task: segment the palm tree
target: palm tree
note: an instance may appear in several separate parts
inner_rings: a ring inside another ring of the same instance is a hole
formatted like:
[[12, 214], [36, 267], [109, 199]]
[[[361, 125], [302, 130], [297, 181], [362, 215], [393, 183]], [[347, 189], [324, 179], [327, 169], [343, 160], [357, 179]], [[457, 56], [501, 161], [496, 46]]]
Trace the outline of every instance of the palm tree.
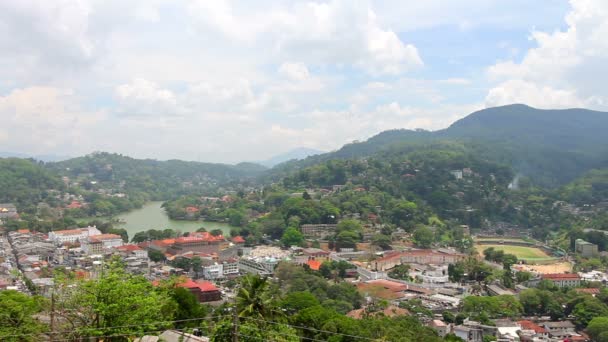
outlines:
[[267, 277], [262, 277], [258, 275], [248, 275], [240, 279], [241, 281], [236, 297], [236, 308], [239, 317], [253, 318], [263, 320], [270, 320], [274, 321], [278, 319], [282, 319], [284, 315], [280, 309], [275, 305], [278, 300], [278, 295], [272, 291], [270, 282]]

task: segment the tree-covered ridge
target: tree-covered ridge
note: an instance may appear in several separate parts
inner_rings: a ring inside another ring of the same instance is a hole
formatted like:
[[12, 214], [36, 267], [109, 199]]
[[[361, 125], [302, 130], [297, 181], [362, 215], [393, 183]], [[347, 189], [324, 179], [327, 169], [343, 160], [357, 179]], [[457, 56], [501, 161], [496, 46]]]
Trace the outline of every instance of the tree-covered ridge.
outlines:
[[522, 105], [510, 105], [485, 109], [471, 114], [441, 131], [430, 132], [421, 130], [393, 130], [382, 132], [364, 142], [355, 142], [344, 146], [337, 151], [279, 165], [272, 171], [279, 174], [300, 169], [335, 159], [353, 159], [371, 156], [391, 149], [414, 148], [420, 145], [434, 142], [457, 141], [466, 145], [470, 151], [499, 163], [509, 165], [517, 172], [532, 179], [537, 184], [548, 187], [556, 187], [569, 182], [590, 169], [607, 166], [608, 138], [604, 132], [608, 129], [608, 113], [579, 109], [557, 110], [541, 110]]
[[188, 189], [203, 189], [228, 182], [245, 180], [262, 172], [265, 168], [256, 164], [244, 163], [234, 165], [192, 162], [176, 160], [162, 161], [147, 159], [136, 159], [117, 154], [101, 152], [56, 163], [50, 163], [49, 167], [72, 178], [96, 182], [101, 186], [110, 186], [126, 192], [143, 192], [155, 199], [163, 200], [168, 198], [172, 194], [182, 192]]
[[4, 159], [0, 159], [0, 203], [12, 202], [20, 208], [30, 207], [41, 201], [49, 197], [49, 190], [54, 189], [58, 190], [63, 188], [63, 184], [58, 176], [54, 173], [45, 168], [44, 164], [27, 159], [9, 158]]
[[596, 204], [596, 203], [608, 200], [608, 169], [596, 169], [588, 172], [574, 181], [568, 184], [561, 189], [561, 197], [569, 202], [581, 205], [588, 204]]

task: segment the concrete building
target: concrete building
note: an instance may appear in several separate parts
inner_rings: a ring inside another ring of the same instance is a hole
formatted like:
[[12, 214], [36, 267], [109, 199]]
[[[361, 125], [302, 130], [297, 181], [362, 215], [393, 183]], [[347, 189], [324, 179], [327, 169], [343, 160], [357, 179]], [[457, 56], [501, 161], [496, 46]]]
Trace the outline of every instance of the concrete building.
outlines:
[[599, 255], [598, 252], [598, 246], [595, 244], [585, 241], [581, 239], [577, 239], [575, 242], [575, 252], [581, 256], [585, 258], [597, 257]]
[[88, 254], [101, 254], [106, 249], [122, 246], [123, 245], [123, 241], [120, 235], [112, 234], [102, 234], [100, 235], [92, 236], [88, 237], [85, 241], [81, 243], [81, 247], [84, 252]]
[[62, 230], [49, 232], [48, 236], [50, 240], [54, 243], [59, 245], [65, 243], [74, 243], [79, 241], [83, 241], [90, 236], [95, 236], [103, 234], [94, 226], [88, 226], [90, 227], [67, 230]]
[[337, 226], [336, 224], [305, 224], [300, 227], [301, 232], [304, 236], [309, 238], [324, 239], [328, 236], [334, 234]]
[[464, 326], [460, 325], [453, 328], [453, 333], [458, 337], [467, 342], [483, 342], [483, 330], [479, 327], [468, 326]]
[[562, 274], [543, 274], [541, 277], [542, 280], [546, 280], [550, 281], [555, 285], [560, 288], [565, 287], [575, 287], [580, 285], [581, 278], [578, 274], [574, 273], [566, 273]]

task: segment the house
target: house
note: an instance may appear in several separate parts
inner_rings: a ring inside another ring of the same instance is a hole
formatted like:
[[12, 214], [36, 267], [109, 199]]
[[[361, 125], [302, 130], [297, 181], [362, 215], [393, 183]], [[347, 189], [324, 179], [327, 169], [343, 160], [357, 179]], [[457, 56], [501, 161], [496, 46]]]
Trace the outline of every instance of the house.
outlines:
[[167, 248], [167, 252], [174, 255], [181, 254], [189, 251], [201, 253], [218, 253], [223, 247], [227, 247], [228, 243], [222, 235], [215, 236], [207, 232], [195, 232], [186, 237], [181, 237], [174, 239], [173, 244]]
[[329, 256], [330, 252], [317, 248], [306, 248], [302, 250], [303, 254], [310, 258], [326, 258]]
[[575, 325], [571, 321], [565, 320], [567, 321], [548, 322], [544, 322], [542, 325], [548, 333], [550, 337], [556, 338], [567, 337], [577, 333], [575, 331]]
[[521, 320], [517, 322], [521, 327], [523, 335], [533, 338], [535, 337], [541, 339], [548, 339], [550, 333], [544, 328], [531, 321], [527, 320]]
[[137, 258], [147, 259], [148, 257], [148, 252], [145, 250], [136, 245], [130, 244], [119, 246], [115, 249], [123, 253], [128, 256], [133, 256]]
[[444, 337], [448, 334], [450, 333], [450, 326], [441, 320], [434, 319], [436, 320], [432, 320], [429, 324], [430, 327], [435, 330], [440, 337]]
[[460, 325], [453, 328], [453, 333], [458, 337], [467, 342], [483, 342], [483, 331], [481, 327], [471, 326], [466, 326]]
[[585, 258], [590, 258], [599, 256], [598, 255], [598, 245], [585, 241], [581, 239], [576, 239], [575, 244], [575, 252], [581, 256]]
[[208, 281], [195, 282], [191, 279], [185, 277], [185, 281], [177, 285], [179, 287], [187, 288], [197, 299], [201, 303], [205, 302], [209, 302], [221, 300], [221, 293], [219, 289], [212, 283]]
[[562, 274], [545, 274], [541, 275], [541, 279], [551, 281], [555, 285], [560, 288], [567, 287], [575, 287], [580, 285], [581, 278], [578, 274], [574, 273], [564, 273]]

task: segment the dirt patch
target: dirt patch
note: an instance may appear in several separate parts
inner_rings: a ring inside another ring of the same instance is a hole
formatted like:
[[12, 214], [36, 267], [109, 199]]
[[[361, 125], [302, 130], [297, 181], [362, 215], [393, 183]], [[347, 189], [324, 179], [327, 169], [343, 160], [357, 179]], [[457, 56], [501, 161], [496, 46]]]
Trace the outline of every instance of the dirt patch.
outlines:
[[542, 274], [557, 273], [567, 273], [572, 271], [572, 267], [573, 265], [569, 262], [556, 262], [556, 263], [545, 265], [518, 265], [512, 266], [520, 270], [534, 272]]

